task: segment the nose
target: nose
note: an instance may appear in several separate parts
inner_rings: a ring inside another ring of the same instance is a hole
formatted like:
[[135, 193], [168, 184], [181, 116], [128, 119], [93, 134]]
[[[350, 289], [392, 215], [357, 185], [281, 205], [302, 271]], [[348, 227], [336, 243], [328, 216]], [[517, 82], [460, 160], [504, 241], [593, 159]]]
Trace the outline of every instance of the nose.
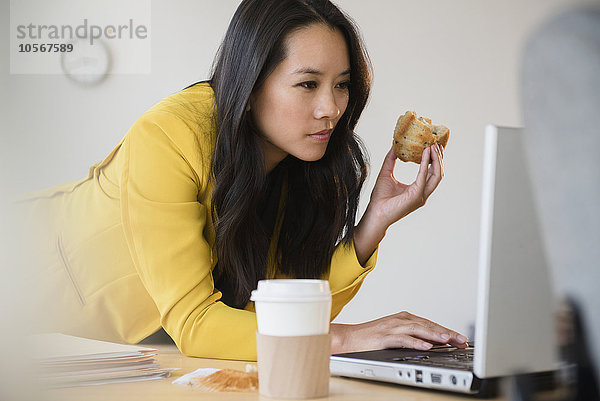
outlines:
[[340, 114], [340, 109], [336, 101], [334, 94], [331, 90], [327, 90], [318, 97], [316, 106], [314, 110], [314, 115], [316, 119], [336, 119]]

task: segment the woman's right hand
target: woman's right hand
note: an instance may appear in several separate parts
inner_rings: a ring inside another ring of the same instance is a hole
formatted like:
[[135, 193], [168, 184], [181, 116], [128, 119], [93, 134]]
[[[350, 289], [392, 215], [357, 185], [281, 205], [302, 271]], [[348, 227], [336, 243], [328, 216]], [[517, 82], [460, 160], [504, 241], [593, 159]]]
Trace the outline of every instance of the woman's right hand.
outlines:
[[331, 350], [332, 354], [392, 348], [410, 348], [420, 350], [428, 350], [434, 345], [448, 344], [458, 348], [466, 348], [468, 339], [464, 336], [456, 332], [431, 321], [406, 312], [398, 313], [360, 324], [330, 324], [330, 330], [332, 337], [332, 345]]

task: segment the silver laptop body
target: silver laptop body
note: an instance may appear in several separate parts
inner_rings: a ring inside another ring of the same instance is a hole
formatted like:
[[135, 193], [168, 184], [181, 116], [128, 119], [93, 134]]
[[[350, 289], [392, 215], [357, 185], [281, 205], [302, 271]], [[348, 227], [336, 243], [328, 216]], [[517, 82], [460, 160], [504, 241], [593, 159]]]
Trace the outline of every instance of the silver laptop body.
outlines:
[[485, 130], [482, 201], [478, 276], [477, 311], [475, 329], [475, 346], [465, 350], [448, 347], [436, 347], [430, 351], [394, 349], [331, 355], [330, 370], [332, 375], [360, 378], [463, 393], [478, 393], [483, 379], [519, 374], [549, 371], [556, 369], [556, 347], [554, 318], [555, 298], [545, 259], [533, 195], [523, 147], [523, 129], [488, 125]]

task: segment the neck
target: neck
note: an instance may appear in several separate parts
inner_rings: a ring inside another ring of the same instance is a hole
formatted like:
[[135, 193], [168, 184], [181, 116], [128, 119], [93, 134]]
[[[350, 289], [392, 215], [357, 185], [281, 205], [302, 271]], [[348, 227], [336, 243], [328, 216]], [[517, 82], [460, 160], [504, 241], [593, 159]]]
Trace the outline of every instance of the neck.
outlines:
[[265, 169], [267, 174], [269, 174], [288, 154], [275, 146], [270, 142], [264, 139], [261, 139], [261, 147], [262, 147], [265, 160]]

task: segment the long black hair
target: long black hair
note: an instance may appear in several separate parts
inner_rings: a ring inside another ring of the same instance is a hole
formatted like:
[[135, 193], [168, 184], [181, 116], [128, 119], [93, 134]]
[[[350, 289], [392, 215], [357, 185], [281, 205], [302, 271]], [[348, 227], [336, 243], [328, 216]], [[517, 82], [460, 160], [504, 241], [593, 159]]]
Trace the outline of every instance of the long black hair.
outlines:
[[[215, 286], [223, 292], [223, 300], [232, 306], [242, 307], [248, 302], [251, 290], [256, 288], [257, 282], [272, 273], [268, 266], [273, 267], [278, 274], [298, 278], [321, 278], [327, 274], [335, 247], [341, 242], [347, 246], [352, 240], [360, 192], [367, 173], [366, 152], [353, 131], [368, 100], [372, 70], [368, 57], [354, 23], [328, 0], [243, 0], [235, 13], [214, 61], [210, 83], [215, 93], [218, 133], [211, 167], [215, 185], [211, 202], [211, 212], [215, 224], [218, 265], [214, 272]], [[351, 73], [348, 105], [333, 131], [324, 156], [318, 161], [306, 162], [289, 155], [267, 176], [264, 155], [259, 141], [260, 135], [246, 109], [251, 93], [259, 89], [276, 67], [286, 56], [285, 40], [290, 33], [313, 24], [322, 24], [343, 33], [349, 52]], [[280, 218], [275, 229], [260, 218], [266, 206]], [[277, 211], [281, 180], [286, 187], [283, 210]], [[271, 237], [280, 228], [275, 248], [270, 251]], [[267, 202], [275, 195], [276, 202]]]

